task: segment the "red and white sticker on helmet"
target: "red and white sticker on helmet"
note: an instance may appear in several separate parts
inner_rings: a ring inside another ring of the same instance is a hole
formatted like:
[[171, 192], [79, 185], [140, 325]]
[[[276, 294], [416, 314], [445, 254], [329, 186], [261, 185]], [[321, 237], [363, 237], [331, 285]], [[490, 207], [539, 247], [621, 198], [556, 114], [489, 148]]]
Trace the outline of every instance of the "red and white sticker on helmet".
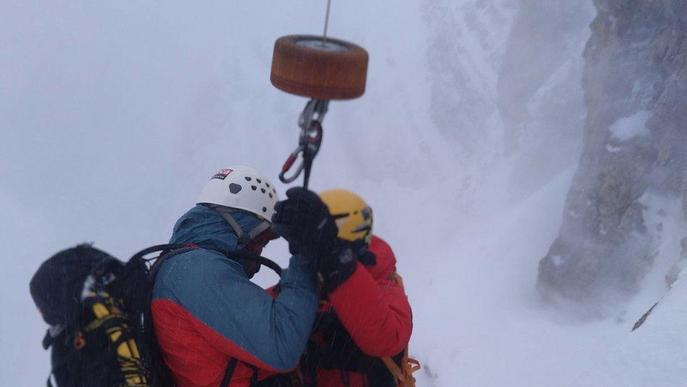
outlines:
[[218, 171], [211, 179], [219, 179], [223, 180], [230, 174], [235, 170], [227, 168], [226, 168]]

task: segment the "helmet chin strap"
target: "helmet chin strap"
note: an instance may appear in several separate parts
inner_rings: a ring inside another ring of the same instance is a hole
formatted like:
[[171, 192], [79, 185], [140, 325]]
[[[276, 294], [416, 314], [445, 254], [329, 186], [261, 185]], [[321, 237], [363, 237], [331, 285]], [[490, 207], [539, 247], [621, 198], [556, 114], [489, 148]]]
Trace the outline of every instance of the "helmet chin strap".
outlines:
[[237, 242], [239, 249], [245, 248], [248, 244], [253, 239], [270, 228], [271, 224], [265, 220], [264, 220], [257, 226], [247, 233], [244, 232], [238, 223], [231, 214], [234, 210], [228, 207], [217, 205], [211, 205], [210, 208], [218, 212], [225, 220], [233, 230], [238, 239]]

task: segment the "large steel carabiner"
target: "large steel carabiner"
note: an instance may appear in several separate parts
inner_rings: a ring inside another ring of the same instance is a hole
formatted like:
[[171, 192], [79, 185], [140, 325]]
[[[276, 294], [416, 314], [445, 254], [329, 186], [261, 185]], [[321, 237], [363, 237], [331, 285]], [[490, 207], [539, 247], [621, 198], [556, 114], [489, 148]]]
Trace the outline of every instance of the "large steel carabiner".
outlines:
[[291, 168], [297, 159], [299, 155], [303, 152], [304, 148], [299, 145], [289, 156], [283, 165], [280, 173], [279, 178], [283, 183], [288, 184], [296, 180], [301, 173], [304, 167], [304, 163], [302, 161], [292, 176], [289, 177], [285, 176], [286, 174]]
[[[282, 167], [282, 171], [279, 175], [280, 180], [286, 184], [290, 183], [296, 180], [304, 170], [305, 172], [304, 187], [307, 187], [312, 163], [320, 148], [323, 136], [323, 128], [319, 121], [313, 120], [310, 124], [310, 128], [306, 130], [302, 130], [299, 140], [299, 145], [289, 156]], [[286, 173], [292, 168], [299, 156], [300, 155], [302, 160], [292, 175], [287, 177]]]
[[[279, 178], [283, 183], [288, 184], [296, 180], [300, 175], [305, 170], [303, 187], [307, 188], [311, 169], [313, 161], [318, 152], [321, 145], [323, 134], [322, 122], [328, 109], [329, 100], [319, 100], [311, 99], [306, 105], [299, 118], [298, 124], [301, 129], [299, 137], [299, 145], [289, 156], [283, 165]], [[291, 177], [285, 174], [292, 168], [299, 156], [301, 155], [302, 160]]]

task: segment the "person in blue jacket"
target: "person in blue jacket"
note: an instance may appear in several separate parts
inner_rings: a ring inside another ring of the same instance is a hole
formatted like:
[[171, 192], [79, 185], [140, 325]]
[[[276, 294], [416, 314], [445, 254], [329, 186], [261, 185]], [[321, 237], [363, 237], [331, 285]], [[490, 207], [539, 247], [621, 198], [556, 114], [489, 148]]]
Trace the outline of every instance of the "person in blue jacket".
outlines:
[[278, 295], [274, 296], [249, 280], [260, 267], [255, 261], [232, 258], [232, 252], [245, 249], [259, 254], [268, 241], [277, 237], [272, 228], [272, 216], [279, 220], [278, 229], [299, 251], [324, 252], [336, 241], [336, 224], [317, 195], [302, 189], [277, 205], [281, 213], [275, 215], [275, 205], [278, 199], [276, 190], [269, 180], [252, 168], [240, 166], [220, 170], [212, 177], [203, 190], [197, 204], [177, 221], [170, 242], [189, 246], [166, 259], [159, 269], [153, 290], [152, 313], [155, 333], [166, 361], [178, 387], [223, 386], [250, 386], [272, 376], [295, 368], [308, 340], [318, 307], [319, 298], [312, 254], [294, 254], [278, 285]]

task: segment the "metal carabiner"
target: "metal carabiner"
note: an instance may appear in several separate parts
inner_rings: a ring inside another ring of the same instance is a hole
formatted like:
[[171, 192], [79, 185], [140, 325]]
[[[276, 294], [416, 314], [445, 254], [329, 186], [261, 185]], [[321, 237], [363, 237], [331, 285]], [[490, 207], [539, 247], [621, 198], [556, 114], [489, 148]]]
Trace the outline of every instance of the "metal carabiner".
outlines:
[[[291, 183], [297, 179], [304, 170], [305, 172], [304, 183], [304, 187], [307, 188], [313, 160], [319, 151], [321, 145], [323, 133], [322, 122], [328, 110], [328, 100], [321, 100], [311, 99], [307, 103], [303, 111], [299, 117], [298, 125], [301, 129], [299, 137], [299, 145], [289, 156], [283, 165], [282, 170], [279, 176], [280, 181], [286, 184]], [[299, 154], [302, 156], [302, 160], [292, 176], [286, 176], [286, 173], [291, 169], [298, 158]]]
[[302, 172], [304, 168], [304, 161], [302, 161], [292, 176], [288, 177], [287, 178], [286, 174], [292, 167], [296, 161], [299, 154], [303, 153], [306, 147], [299, 145], [288, 157], [284, 164], [283, 163], [282, 169], [279, 175], [279, 178], [283, 183], [288, 184], [296, 180]]

